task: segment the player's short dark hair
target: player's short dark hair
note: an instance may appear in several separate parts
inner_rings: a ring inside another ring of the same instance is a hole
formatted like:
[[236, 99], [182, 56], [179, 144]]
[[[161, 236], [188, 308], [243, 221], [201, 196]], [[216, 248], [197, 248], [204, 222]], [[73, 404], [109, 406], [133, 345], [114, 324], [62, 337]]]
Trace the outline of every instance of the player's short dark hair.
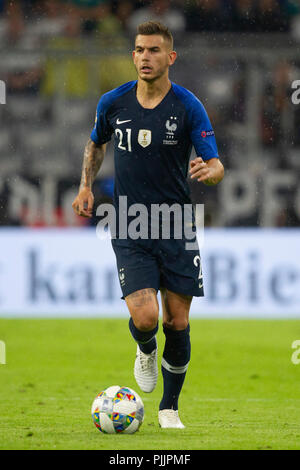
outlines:
[[173, 38], [172, 34], [168, 28], [168, 27], [157, 21], [149, 21], [141, 24], [137, 27], [137, 32], [136, 36], [139, 35], [160, 35], [170, 42], [172, 50], [173, 48]]

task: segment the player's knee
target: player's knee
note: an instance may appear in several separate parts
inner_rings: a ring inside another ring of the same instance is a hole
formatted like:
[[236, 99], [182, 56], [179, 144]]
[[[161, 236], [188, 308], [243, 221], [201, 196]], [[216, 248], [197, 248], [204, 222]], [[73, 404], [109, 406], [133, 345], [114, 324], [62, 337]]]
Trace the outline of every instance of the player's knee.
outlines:
[[169, 319], [164, 321], [163, 324], [164, 327], [175, 331], [184, 330], [188, 327], [189, 321], [189, 319], [187, 318], [171, 318]]
[[135, 326], [141, 331], [150, 331], [154, 329], [157, 325], [159, 312], [155, 309], [153, 310], [147, 311], [143, 311], [139, 312], [139, 315], [135, 316], [134, 321]]

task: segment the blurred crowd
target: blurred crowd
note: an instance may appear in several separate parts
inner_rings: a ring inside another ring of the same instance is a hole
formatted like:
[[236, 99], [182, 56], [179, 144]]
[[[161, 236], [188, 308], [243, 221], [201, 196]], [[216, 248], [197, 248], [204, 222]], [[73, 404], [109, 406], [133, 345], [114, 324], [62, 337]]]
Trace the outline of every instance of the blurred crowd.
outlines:
[[[72, 199], [77, 189], [84, 145], [93, 125], [96, 104], [101, 94], [137, 77], [130, 54], [132, 40], [138, 24], [149, 19], [157, 19], [167, 24], [174, 33], [176, 47], [181, 48], [178, 59], [170, 78], [192, 91], [204, 102], [217, 136], [218, 147], [226, 168], [244, 172], [258, 183], [257, 195], [253, 200], [253, 213], [250, 219], [239, 220], [236, 224], [256, 225], [258, 220], [255, 198], [262, 199], [264, 190], [259, 181], [267, 170], [292, 171], [291, 181], [299, 174], [300, 126], [300, 105], [294, 106], [291, 99], [291, 83], [300, 78], [300, 61], [295, 44], [295, 54], [285, 58], [277, 58], [277, 48], [283, 36], [290, 41], [289, 33], [295, 31], [300, 12], [300, 0], [155, 0], [151, 1], [105, 0], [0, 0], [0, 79], [5, 82], [8, 97], [6, 106], [0, 106], [0, 157], [1, 165], [0, 194], [0, 224], [49, 225], [67, 225], [79, 223], [70, 212]], [[239, 33], [239, 39], [251, 32], [255, 40], [254, 54], [248, 56], [249, 44], [237, 57], [231, 52], [236, 40], [231, 37], [227, 47], [211, 48], [196, 33], [203, 32]], [[300, 191], [286, 177], [285, 199], [289, 205], [278, 212], [277, 226], [300, 225], [300, 207], [295, 209], [294, 199], [300, 200]], [[209, 193], [206, 225], [218, 224], [218, 209], [221, 197], [216, 190], [197, 185], [190, 186], [194, 202], [202, 201], [204, 192]], [[97, 201], [112, 197], [113, 169], [112, 146], [101, 170], [101, 177], [95, 187]], [[277, 43], [271, 43], [267, 62], [257, 57], [255, 48], [261, 45], [261, 32], [281, 33]], [[42, 203], [45, 214], [36, 216]]]
[[26, 32], [42, 36], [64, 34], [70, 35], [83, 34], [134, 32], [138, 24], [149, 19], [158, 19], [167, 24], [173, 32], [194, 31], [207, 31], [222, 32], [227, 31], [268, 32], [278, 32], [289, 31], [295, 18], [299, 18], [300, 8], [298, 0], [150, 0], [23, 0], [0, 0], [0, 15], [1, 23], [0, 34], [12, 41], [20, 40]]

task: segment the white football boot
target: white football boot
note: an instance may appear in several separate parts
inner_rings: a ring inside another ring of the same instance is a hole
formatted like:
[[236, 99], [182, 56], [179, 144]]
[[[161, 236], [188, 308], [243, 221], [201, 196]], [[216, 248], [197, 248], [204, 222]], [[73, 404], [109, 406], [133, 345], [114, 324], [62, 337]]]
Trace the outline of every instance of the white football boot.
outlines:
[[185, 427], [182, 423], [180, 419], [178, 414], [178, 410], [168, 409], [164, 409], [159, 411], [158, 420], [159, 418], [159, 424], [161, 428], [177, 428], [184, 429]]
[[146, 354], [141, 351], [137, 344], [137, 351], [135, 363], [134, 368], [134, 375], [137, 383], [143, 392], [149, 393], [153, 391], [156, 385], [158, 376], [157, 355], [157, 348], [149, 354]]

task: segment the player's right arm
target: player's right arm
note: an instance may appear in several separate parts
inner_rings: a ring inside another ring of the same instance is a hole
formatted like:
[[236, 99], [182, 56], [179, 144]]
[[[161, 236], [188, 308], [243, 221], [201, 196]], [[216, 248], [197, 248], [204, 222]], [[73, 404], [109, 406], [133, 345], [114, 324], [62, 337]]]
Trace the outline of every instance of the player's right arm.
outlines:
[[104, 159], [107, 143], [111, 138], [113, 131], [112, 127], [107, 116], [108, 110], [111, 104], [111, 98], [112, 92], [103, 95], [98, 104], [96, 113], [95, 124], [90, 137], [85, 147], [83, 161], [81, 181], [78, 194], [73, 203], [72, 206], [76, 214], [85, 217], [91, 217], [94, 203], [94, 197], [92, 191], [92, 185], [96, 177]]
[[85, 217], [92, 217], [92, 211], [94, 203], [94, 197], [92, 191], [92, 185], [96, 177], [104, 159], [106, 148], [106, 143], [102, 144], [96, 144], [93, 140], [89, 139], [85, 147], [82, 169], [81, 181], [78, 194], [73, 203], [72, 206], [76, 214]]

